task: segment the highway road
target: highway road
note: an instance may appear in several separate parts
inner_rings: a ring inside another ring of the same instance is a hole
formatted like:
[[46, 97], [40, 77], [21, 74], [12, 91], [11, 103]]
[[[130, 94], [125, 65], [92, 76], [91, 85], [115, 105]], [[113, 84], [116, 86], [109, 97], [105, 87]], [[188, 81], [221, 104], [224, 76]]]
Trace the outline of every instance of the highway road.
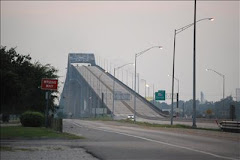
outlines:
[[144, 127], [140, 127], [136, 125], [110, 121], [88, 121], [84, 120], [64, 119], [64, 132], [74, 133], [85, 137], [86, 139], [82, 141], [80, 145], [98, 158], [104, 160], [178, 160], [219, 160], [223, 159], [232, 160], [240, 160], [240, 134], [236, 133], [231, 133], [211, 131], [187, 129], [154, 128]]

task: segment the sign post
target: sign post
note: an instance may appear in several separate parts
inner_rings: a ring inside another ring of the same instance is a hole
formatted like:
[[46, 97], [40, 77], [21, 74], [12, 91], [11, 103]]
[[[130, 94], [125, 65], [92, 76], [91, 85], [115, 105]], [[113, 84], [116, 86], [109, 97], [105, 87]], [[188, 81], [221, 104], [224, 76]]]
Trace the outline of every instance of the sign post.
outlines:
[[48, 91], [53, 91], [57, 90], [58, 84], [58, 80], [56, 79], [43, 78], [41, 81], [41, 88], [42, 90], [46, 90], [46, 96], [45, 94], [46, 98], [45, 96], [46, 100], [46, 104], [45, 117], [45, 126], [47, 129], [48, 125], [48, 114], [49, 102], [50, 92]]
[[48, 112], [49, 98], [49, 91], [46, 91], [46, 98], [45, 96], [46, 100], [46, 104], [45, 117], [45, 126], [47, 129], [48, 125]]

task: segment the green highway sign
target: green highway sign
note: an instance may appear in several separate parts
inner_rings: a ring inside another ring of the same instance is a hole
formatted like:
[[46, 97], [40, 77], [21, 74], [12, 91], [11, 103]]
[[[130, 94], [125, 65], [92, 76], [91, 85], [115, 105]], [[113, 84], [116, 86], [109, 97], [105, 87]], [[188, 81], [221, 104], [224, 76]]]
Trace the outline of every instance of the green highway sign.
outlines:
[[160, 90], [157, 92], [155, 92], [155, 100], [165, 100], [166, 99], [165, 96], [166, 98], [165, 94], [166, 96], [165, 90]]

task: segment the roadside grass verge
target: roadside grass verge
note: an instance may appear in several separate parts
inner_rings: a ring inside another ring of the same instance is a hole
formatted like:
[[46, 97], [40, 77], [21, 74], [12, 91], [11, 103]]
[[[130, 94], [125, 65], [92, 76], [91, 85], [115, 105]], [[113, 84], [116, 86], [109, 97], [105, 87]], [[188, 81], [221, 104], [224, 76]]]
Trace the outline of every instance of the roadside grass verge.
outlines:
[[109, 116], [99, 116], [95, 118], [84, 118], [81, 120], [86, 120], [99, 121], [115, 121]]
[[104, 117], [88, 118], [83, 118], [83, 120], [98, 121], [114, 121], [122, 123], [126, 123], [133, 124], [140, 126], [148, 127], [161, 128], [174, 128], [191, 129], [200, 130], [217, 131], [221, 131], [221, 129], [205, 128], [192, 128], [192, 126], [180, 124], [176, 124], [172, 125], [168, 124], [160, 124], [145, 122], [140, 122], [138, 121], [134, 122], [133, 120], [129, 119], [118, 120], [114, 120], [110, 117], [106, 117], [108, 116]]
[[45, 139], [43, 138], [48, 139], [82, 139], [85, 137], [82, 137], [67, 133], [62, 133], [54, 131], [53, 130], [40, 127], [31, 127], [13, 126], [8, 126], [4, 127], [1, 127], [0, 130], [0, 138], [3, 139]]
[[127, 119], [125, 120], [118, 120], [119, 122], [126, 123], [136, 124], [137, 125], [147, 127], [151, 127], [166, 128], [175, 128], [190, 129], [197, 129], [202, 130], [217, 131], [222, 131], [219, 129], [203, 128], [192, 128], [192, 127], [188, 125], [178, 124], [173, 125], [167, 124], [158, 124], [154, 123], [142, 122], [135, 122], [131, 120]]
[[127, 119], [125, 120], [117, 120], [120, 122], [124, 123], [128, 123], [135, 124], [140, 126], [153, 127], [168, 128], [183, 128], [192, 129], [192, 127], [187, 125], [177, 124], [173, 125], [165, 124], [158, 124], [154, 123], [142, 122], [137, 122], [139, 121], [134, 122], [133, 120]]

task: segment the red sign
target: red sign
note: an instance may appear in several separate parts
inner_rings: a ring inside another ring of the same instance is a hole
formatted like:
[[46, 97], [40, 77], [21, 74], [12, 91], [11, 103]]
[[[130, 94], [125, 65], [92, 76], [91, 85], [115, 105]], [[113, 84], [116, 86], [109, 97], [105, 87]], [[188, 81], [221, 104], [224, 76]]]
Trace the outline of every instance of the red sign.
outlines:
[[57, 90], [58, 84], [58, 80], [56, 79], [43, 78], [41, 82], [41, 89], [46, 90]]

